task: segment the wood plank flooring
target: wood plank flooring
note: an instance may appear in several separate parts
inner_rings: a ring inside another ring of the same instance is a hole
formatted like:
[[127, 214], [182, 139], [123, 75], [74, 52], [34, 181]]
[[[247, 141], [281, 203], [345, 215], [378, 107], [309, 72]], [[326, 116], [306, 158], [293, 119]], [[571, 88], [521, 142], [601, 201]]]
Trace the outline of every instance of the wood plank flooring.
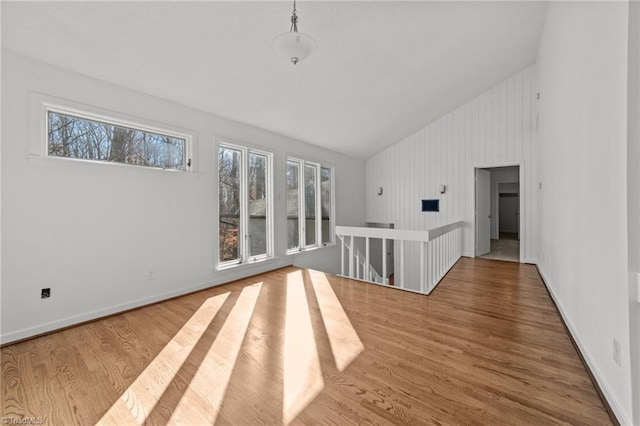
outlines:
[[521, 424], [612, 424], [533, 265], [462, 258], [429, 297], [291, 267], [246, 279], [9, 346], [1, 349], [1, 417], [41, 417], [49, 425], [128, 424], [234, 425], [281, 424]]

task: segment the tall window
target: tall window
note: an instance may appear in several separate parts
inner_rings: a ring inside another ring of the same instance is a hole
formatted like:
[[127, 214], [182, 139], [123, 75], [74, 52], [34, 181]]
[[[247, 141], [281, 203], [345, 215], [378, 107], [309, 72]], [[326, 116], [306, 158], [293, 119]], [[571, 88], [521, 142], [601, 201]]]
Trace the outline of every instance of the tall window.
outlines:
[[287, 160], [286, 179], [286, 184], [288, 240], [287, 247], [290, 252], [331, 244], [334, 240], [333, 233], [333, 170], [328, 167], [324, 167], [319, 164], [291, 158]]
[[333, 242], [332, 191], [332, 169], [322, 166], [320, 176], [320, 188], [321, 210], [321, 240], [323, 244], [328, 244]]
[[219, 254], [220, 262], [227, 262], [239, 260], [241, 257], [240, 250], [241, 228], [240, 221], [241, 199], [241, 185], [242, 151], [236, 149], [220, 146], [219, 151]]
[[252, 257], [267, 255], [268, 223], [269, 218], [268, 211], [268, 192], [267, 187], [269, 180], [267, 175], [269, 162], [267, 155], [253, 152], [249, 152], [248, 187], [249, 245], [249, 256]]
[[300, 249], [300, 223], [299, 219], [300, 215], [300, 196], [299, 192], [300, 174], [300, 163], [296, 161], [287, 160], [286, 177], [286, 193], [287, 215], [287, 220], [288, 250]]
[[270, 257], [272, 253], [271, 176], [271, 154], [233, 145], [221, 144], [218, 151], [219, 197], [218, 203], [219, 219], [219, 265], [226, 266]]
[[118, 163], [167, 169], [186, 170], [190, 165], [190, 160], [186, 157], [187, 137], [181, 137], [161, 130], [153, 131], [107, 118], [87, 118], [78, 113], [70, 113], [49, 109], [47, 113], [47, 155], [52, 156], [76, 159]]
[[316, 245], [316, 233], [317, 229], [316, 222], [316, 210], [317, 204], [316, 200], [317, 188], [317, 165], [305, 163], [304, 185], [305, 215], [305, 247]]

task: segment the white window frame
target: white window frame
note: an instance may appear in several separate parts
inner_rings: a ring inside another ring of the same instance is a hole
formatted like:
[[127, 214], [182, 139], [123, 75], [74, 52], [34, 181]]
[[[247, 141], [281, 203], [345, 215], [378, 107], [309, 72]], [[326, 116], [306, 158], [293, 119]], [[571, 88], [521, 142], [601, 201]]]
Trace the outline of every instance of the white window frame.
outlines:
[[[299, 201], [298, 212], [299, 222], [298, 226], [299, 244], [297, 248], [287, 250], [288, 255], [323, 247], [335, 245], [335, 168], [318, 162], [305, 160], [291, 156], [287, 156], [285, 164], [285, 168], [287, 162], [295, 162], [299, 164], [298, 183], [298, 195]], [[305, 170], [305, 165], [311, 165], [316, 167], [316, 188], [315, 195], [316, 203], [315, 205], [316, 209], [315, 220], [316, 240], [315, 244], [306, 245], [306, 194], [304, 182]], [[322, 242], [322, 226], [321, 185], [321, 172], [322, 168], [329, 169], [331, 173], [331, 194], [330, 227], [329, 231], [330, 237], [330, 242]]]
[[[232, 142], [225, 140], [217, 144], [215, 152], [216, 176], [217, 192], [219, 195], [219, 166], [217, 162], [220, 148], [226, 148], [241, 151], [240, 194], [240, 209], [239, 232], [241, 236], [238, 241], [240, 255], [238, 259], [226, 261], [221, 261], [219, 244], [220, 234], [220, 213], [218, 205], [217, 236], [216, 240], [217, 248], [217, 269], [224, 269], [244, 264], [252, 263], [273, 258], [274, 248], [273, 181], [273, 153]], [[267, 208], [266, 231], [266, 254], [250, 256], [249, 252], [250, 248], [249, 235], [249, 214], [248, 210], [249, 180], [249, 153], [252, 153], [265, 156], [267, 160], [266, 186]]]
[[[189, 134], [177, 132], [163, 127], [156, 127], [110, 116], [48, 102], [42, 102], [43, 119], [44, 124], [43, 129], [43, 142], [42, 155], [46, 158], [59, 160], [88, 163], [105, 164], [116, 166], [134, 167], [146, 169], [151, 169], [175, 172], [192, 172], [194, 168], [192, 159], [193, 141], [193, 136]], [[49, 114], [54, 113], [102, 123], [149, 133], [153, 133], [174, 138], [185, 140], [183, 164], [184, 170], [151, 166], [131, 164], [126, 163], [49, 155]]]
[[[321, 165], [319, 172], [319, 189], [321, 189], [321, 168], [329, 169], [330, 171], [331, 184], [330, 189], [330, 197], [331, 207], [330, 205], [329, 232], [330, 239], [328, 242], [324, 242], [320, 241], [321, 246], [331, 246], [336, 244], [335, 225], [335, 180], [335, 168], [331, 166]], [[322, 239], [321, 231], [322, 227], [322, 219], [321, 215], [322, 211], [321, 200], [321, 192], [320, 194], [320, 239]]]

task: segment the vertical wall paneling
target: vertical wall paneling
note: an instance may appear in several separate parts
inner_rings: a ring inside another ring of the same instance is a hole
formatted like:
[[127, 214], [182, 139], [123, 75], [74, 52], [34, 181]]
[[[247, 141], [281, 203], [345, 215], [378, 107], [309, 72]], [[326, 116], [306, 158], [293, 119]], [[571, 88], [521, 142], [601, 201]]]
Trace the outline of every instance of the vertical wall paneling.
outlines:
[[498, 123], [500, 131], [500, 151], [499, 162], [504, 162], [509, 161], [508, 154], [507, 156], [508, 151], [507, 130], [508, 125], [507, 118], [507, 101], [508, 97], [507, 92], [507, 83], [503, 82], [500, 86], [499, 113], [498, 119]]
[[[525, 262], [537, 262], [537, 233], [536, 228], [537, 184], [534, 143], [535, 121], [535, 75], [533, 67], [529, 67], [377, 155], [367, 160], [367, 221], [393, 223], [397, 229], [429, 229], [459, 220], [464, 220], [462, 244], [464, 255], [473, 255], [475, 242], [474, 227], [475, 204], [474, 195], [474, 167], [488, 167], [507, 164], [521, 164], [524, 195], [521, 204], [523, 254]], [[420, 211], [420, 200], [425, 198], [440, 199], [440, 213], [424, 213]], [[418, 248], [407, 244], [405, 254], [407, 260], [419, 262]], [[386, 188], [381, 198], [375, 194], [378, 186]], [[445, 194], [439, 194], [439, 185], [447, 185]], [[411, 286], [411, 278], [407, 270], [407, 286]]]

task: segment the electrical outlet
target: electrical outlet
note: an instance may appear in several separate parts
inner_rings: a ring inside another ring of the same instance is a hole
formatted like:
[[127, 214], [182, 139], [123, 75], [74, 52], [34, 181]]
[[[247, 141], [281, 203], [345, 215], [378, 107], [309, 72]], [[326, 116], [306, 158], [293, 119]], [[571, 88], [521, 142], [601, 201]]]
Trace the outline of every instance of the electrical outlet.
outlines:
[[155, 271], [151, 270], [147, 272], [146, 276], [146, 280], [148, 281], [155, 280], [156, 276], [155, 275]]
[[45, 288], [41, 289], [41, 297], [42, 299], [49, 298], [51, 295], [51, 289], [49, 288]]
[[621, 358], [620, 345], [617, 339], [613, 338], [613, 358], [617, 365], [621, 367]]

